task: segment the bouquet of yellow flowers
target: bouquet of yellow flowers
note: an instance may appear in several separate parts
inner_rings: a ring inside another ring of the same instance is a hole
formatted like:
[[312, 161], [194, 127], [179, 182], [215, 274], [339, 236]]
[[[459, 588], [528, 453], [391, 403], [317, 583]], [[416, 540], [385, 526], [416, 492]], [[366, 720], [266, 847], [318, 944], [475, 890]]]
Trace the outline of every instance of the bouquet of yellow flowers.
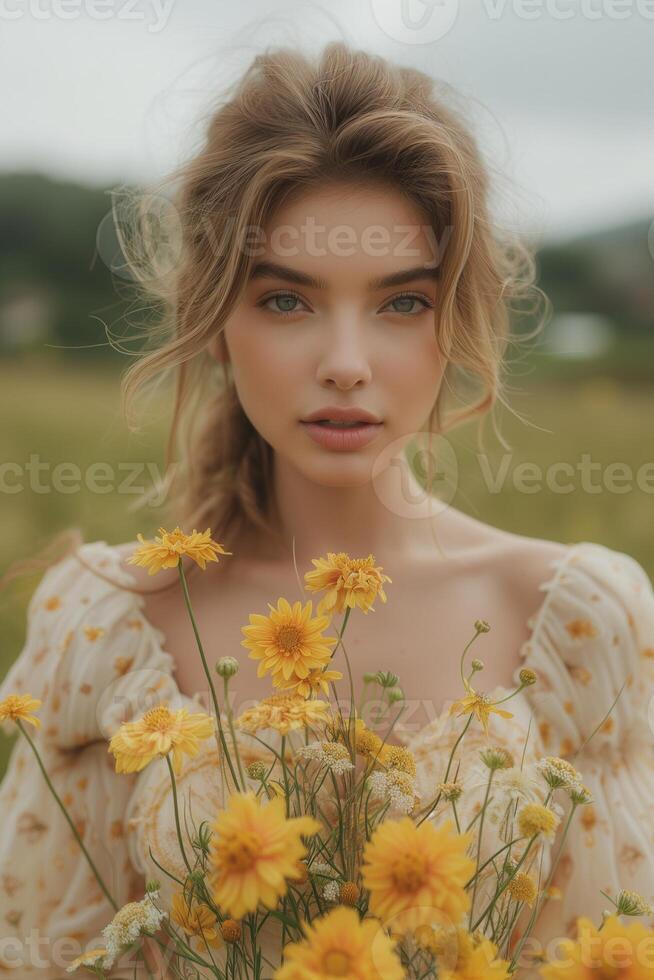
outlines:
[[[513, 716], [499, 705], [539, 679], [529, 668], [520, 672], [520, 687], [497, 702], [473, 688], [472, 679], [484, 666], [476, 659], [465, 674], [466, 645], [460, 663], [463, 696], [449, 710], [465, 721], [431, 799], [422, 799], [416, 788], [416, 761], [408, 747], [388, 743], [368, 727], [355, 703], [353, 677], [343, 639], [351, 613], [373, 611], [376, 600], [387, 601], [383, 585], [391, 581], [370, 555], [362, 560], [331, 552], [304, 575], [305, 589], [322, 595], [316, 607], [280, 597], [267, 616], [252, 613], [241, 631], [260, 678], [269, 675], [274, 692], [234, 718], [228, 688], [240, 665], [237, 657], [225, 656], [210, 670], [196, 622], [181, 558], [187, 555], [201, 567], [229, 553], [206, 532], [164, 531], [152, 543], [143, 539], [127, 561], [155, 572], [176, 566], [211, 696], [213, 715], [158, 703], [137, 720], [123, 723], [107, 744], [118, 773], [137, 772], [161, 759], [168, 766], [178, 843], [185, 872], [181, 879], [160, 868], [177, 886], [167, 908], [161, 900], [159, 881], [147, 882], [143, 900], [122, 906], [104, 929], [105, 945], [82, 954], [69, 967], [105, 977], [123, 951], [147, 937], [173, 957], [170, 976], [293, 980], [435, 978], [442, 980], [502, 980], [516, 974], [520, 955], [543, 903], [551, 894], [556, 857], [544, 882], [536, 871], [544, 839], [552, 839], [565, 816], [559, 856], [575, 809], [592, 801], [579, 773], [567, 760], [547, 756], [536, 763], [543, 790], [539, 799], [510, 805], [499, 815], [492, 793], [494, 781], [514, 764], [507, 750], [489, 743], [479, 754], [485, 785], [481, 807], [465, 825], [457, 805], [465, 788], [457, 779], [457, 749], [474, 718], [487, 734], [489, 715]], [[624, 927], [617, 916], [649, 913], [642, 896], [622, 891], [598, 926], [580, 917], [577, 941], [567, 940], [567, 959], [538, 966], [546, 980], [614, 976], [601, 957], [590, 966], [584, 956], [584, 939], [638, 941], [648, 935], [642, 926]], [[176, 782], [186, 762], [212, 737], [217, 743], [222, 784], [226, 788], [225, 806], [185, 837], [182, 832]], [[39, 701], [26, 694], [12, 694], [0, 704], [0, 720], [13, 720], [39, 757], [24, 723], [38, 726]], [[363, 678], [381, 688], [386, 711], [403, 710], [399, 676], [381, 671]], [[110, 894], [42, 764], [43, 774], [104, 893]], [[351, 690], [345, 713], [335, 685], [344, 676], [331, 665], [338, 649], [343, 650]], [[500, 846], [482, 861], [482, 842], [493, 806]], [[242, 733], [263, 746], [260, 760], [248, 762], [241, 754]], [[336, 614], [343, 617], [336, 636], [324, 635]], [[529, 919], [516, 942], [516, 920], [526, 910]], [[491, 627], [478, 619], [472, 640]], [[214, 677], [222, 679], [222, 700], [215, 689]], [[258, 732], [276, 733], [279, 739], [259, 738]], [[556, 798], [557, 794], [569, 803], [567, 815]], [[624, 973], [635, 980], [649, 973]]]

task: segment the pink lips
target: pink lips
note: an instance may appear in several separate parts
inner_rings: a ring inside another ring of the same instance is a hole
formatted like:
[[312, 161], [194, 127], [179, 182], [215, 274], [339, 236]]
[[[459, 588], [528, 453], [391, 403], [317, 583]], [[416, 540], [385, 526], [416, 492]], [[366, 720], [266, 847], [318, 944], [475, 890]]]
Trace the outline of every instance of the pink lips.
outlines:
[[367, 445], [377, 437], [382, 427], [382, 423], [362, 423], [358, 425], [340, 429], [327, 427], [314, 422], [301, 422], [300, 424], [305, 428], [309, 437], [319, 444], [330, 449], [340, 451], [351, 451], [359, 449]]

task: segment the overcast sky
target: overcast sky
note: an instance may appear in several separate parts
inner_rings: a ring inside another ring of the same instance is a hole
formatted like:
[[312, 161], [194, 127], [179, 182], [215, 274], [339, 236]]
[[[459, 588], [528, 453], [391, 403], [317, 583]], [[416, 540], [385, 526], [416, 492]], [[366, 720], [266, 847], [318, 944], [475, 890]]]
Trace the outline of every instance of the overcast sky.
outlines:
[[183, 159], [202, 138], [201, 116], [221, 90], [266, 46], [289, 42], [315, 51], [329, 38], [338, 37], [443, 79], [460, 91], [486, 154], [501, 175], [496, 206], [504, 219], [543, 237], [554, 237], [636, 218], [654, 218], [654, 0], [411, 0], [329, 0], [299, 3], [266, 0], [29, 0], [0, 0], [0, 170], [28, 169], [110, 185], [127, 180], [158, 178]]

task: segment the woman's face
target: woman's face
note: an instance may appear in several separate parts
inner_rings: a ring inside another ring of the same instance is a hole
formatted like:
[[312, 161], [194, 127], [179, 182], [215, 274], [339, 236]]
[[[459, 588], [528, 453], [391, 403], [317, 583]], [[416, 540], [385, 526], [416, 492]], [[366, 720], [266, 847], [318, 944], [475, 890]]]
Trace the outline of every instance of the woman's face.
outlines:
[[[355, 486], [370, 480], [373, 461], [390, 443], [405, 442], [422, 429], [434, 405], [446, 365], [436, 345], [434, 309], [438, 301], [437, 256], [433, 231], [424, 214], [396, 188], [379, 185], [359, 186], [341, 183], [295, 195], [275, 212], [260, 234], [248, 240], [255, 256], [252, 275], [241, 300], [224, 326], [224, 336], [238, 397], [248, 418], [277, 455], [312, 481], [331, 486]], [[317, 410], [333, 407], [365, 409], [380, 421], [367, 444], [343, 450], [315, 442], [303, 420]], [[225, 357], [219, 333], [208, 348], [215, 358]]]

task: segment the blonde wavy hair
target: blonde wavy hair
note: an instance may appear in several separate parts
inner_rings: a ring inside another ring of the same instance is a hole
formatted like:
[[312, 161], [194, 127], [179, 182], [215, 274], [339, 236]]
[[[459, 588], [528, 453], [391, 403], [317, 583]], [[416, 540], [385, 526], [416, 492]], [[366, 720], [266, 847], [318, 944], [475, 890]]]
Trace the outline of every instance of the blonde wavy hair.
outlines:
[[[159, 313], [155, 323], [136, 335], [146, 344], [123, 377], [124, 408], [131, 427], [136, 396], [172, 373], [175, 386], [174, 410], [166, 451], [166, 473], [174, 471], [167, 499], [172, 522], [188, 529], [211, 527], [213, 536], [229, 545], [245, 527], [279, 543], [273, 520], [272, 450], [252, 425], [238, 400], [228, 361], [218, 364], [207, 352], [208, 344], [221, 329], [246, 286], [253, 259], [244, 246], [251, 227], [263, 227], [272, 211], [294, 190], [321, 186], [327, 181], [382, 181], [398, 188], [429, 217], [438, 243], [449, 236], [439, 261], [439, 303], [434, 324], [439, 347], [448, 359], [446, 377], [428, 422], [428, 431], [444, 433], [472, 418], [482, 419], [498, 401], [505, 402], [503, 369], [513, 313], [532, 315], [547, 298], [535, 284], [535, 262], [527, 245], [515, 235], [501, 233], [489, 214], [489, 170], [448, 85], [421, 72], [335, 41], [328, 43], [315, 59], [283, 47], [258, 55], [210, 116], [202, 148], [158, 187], [173, 186], [172, 194], [158, 196], [150, 190], [131, 199], [131, 234], [121, 233], [121, 243], [143, 307], [143, 297]], [[481, 396], [444, 416], [441, 397], [456, 372], [471, 375], [482, 387]], [[152, 210], [164, 199], [161, 216]]]

